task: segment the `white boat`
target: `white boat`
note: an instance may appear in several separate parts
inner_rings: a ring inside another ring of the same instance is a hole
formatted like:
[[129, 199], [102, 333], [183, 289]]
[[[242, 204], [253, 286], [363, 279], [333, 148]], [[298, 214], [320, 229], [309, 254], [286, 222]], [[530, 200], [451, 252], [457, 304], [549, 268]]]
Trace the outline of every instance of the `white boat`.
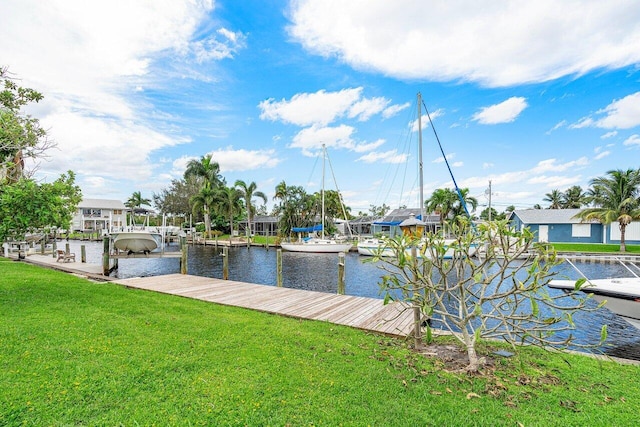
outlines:
[[148, 253], [154, 250], [158, 247], [158, 240], [161, 236], [156, 233], [152, 233], [146, 230], [136, 230], [134, 231], [125, 231], [117, 233], [113, 233], [113, 244], [116, 249], [126, 252], [130, 254], [135, 253]]
[[131, 225], [120, 231], [111, 232], [110, 234], [113, 240], [113, 245], [117, 250], [125, 252], [129, 254], [138, 253], [148, 253], [156, 249], [161, 245], [163, 235], [159, 232], [152, 232], [148, 226], [148, 216], [144, 224], [140, 226], [136, 225], [132, 216], [131, 221]]
[[[600, 303], [606, 301], [604, 307], [622, 317], [628, 322], [640, 330], [640, 277], [627, 265], [620, 261], [618, 261], [634, 275], [634, 277], [625, 277], [601, 279], [586, 279], [586, 282], [580, 287], [580, 291], [593, 294], [593, 299]], [[576, 286], [576, 280], [560, 279], [554, 279], [549, 282], [549, 287], [563, 290], [569, 292], [575, 290]], [[577, 269], [569, 260], [565, 260], [576, 269]]]
[[[638, 329], [640, 329], [640, 278], [632, 277], [627, 278], [595, 279], [588, 280], [581, 286], [580, 290], [586, 293], [592, 293], [594, 300], [600, 303], [606, 301], [604, 307], [622, 317]], [[549, 287], [568, 291], [575, 290], [576, 280], [566, 280], [554, 279], [549, 282]]]
[[330, 253], [347, 252], [354, 246], [350, 243], [340, 243], [332, 239], [312, 238], [296, 243], [280, 243], [283, 250], [294, 252], [325, 253]]
[[326, 239], [324, 231], [325, 217], [325, 202], [324, 183], [325, 171], [326, 149], [324, 143], [322, 146], [323, 161], [322, 182], [322, 188], [321, 225], [312, 227], [305, 231], [321, 231], [321, 238], [312, 237], [301, 239], [297, 242], [287, 243], [281, 243], [281, 248], [287, 251], [294, 252], [323, 253], [332, 253], [347, 252], [354, 246], [349, 242], [341, 242], [331, 239]]

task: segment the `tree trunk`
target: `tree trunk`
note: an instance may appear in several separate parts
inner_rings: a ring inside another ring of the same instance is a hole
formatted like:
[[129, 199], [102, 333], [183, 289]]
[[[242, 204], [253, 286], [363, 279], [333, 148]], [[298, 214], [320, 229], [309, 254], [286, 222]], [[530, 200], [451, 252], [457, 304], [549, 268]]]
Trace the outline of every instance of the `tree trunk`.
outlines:
[[626, 224], [620, 224], [619, 229], [620, 227], [620, 252], [626, 252], [625, 234], [626, 228]]
[[209, 208], [206, 204], [204, 207], [204, 213], [205, 219], [204, 217], [205, 225], [205, 230], [206, 234], [205, 239], [209, 237], [210, 237], [211, 231], [211, 220], [209, 212]]

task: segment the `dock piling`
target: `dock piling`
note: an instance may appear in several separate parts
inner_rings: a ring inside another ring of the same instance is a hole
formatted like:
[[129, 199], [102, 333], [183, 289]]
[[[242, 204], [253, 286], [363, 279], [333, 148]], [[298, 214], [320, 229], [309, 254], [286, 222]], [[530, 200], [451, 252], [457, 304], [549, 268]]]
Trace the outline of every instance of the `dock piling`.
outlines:
[[339, 252], [338, 257], [338, 283], [337, 292], [340, 296], [345, 294], [345, 252]]
[[223, 280], [228, 280], [229, 267], [228, 262], [228, 247], [224, 246], [223, 249], [223, 255], [222, 253], [223, 259]]

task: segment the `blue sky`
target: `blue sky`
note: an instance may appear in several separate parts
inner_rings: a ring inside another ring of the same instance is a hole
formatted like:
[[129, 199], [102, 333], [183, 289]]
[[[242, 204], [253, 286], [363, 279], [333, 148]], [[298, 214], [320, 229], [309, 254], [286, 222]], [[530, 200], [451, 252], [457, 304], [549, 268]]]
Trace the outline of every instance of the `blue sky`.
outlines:
[[[57, 147], [34, 167], [36, 178], [49, 182], [68, 169], [74, 170], [85, 197], [126, 200], [135, 190], [149, 198], [182, 176], [187, 161], [212, 153], [228, 183], [254, 181], [270, 199], [278, 182], [304, 186], [308, 192], [318, 191], [321, 179], [320, 146], [326, 144], [337, 185], [354, 214], [372, 205], [417, 207], [417, 141], [411, 125], [415, 117], [415, 93], [421, 92], [457, 182], [486, 206], [488, 181], [492, 182], [492, 204], [499, 212], [511, 204], [523, 209], [543, 202], [544, 193], [578, 184], [586, 188], [590, 180], [612, 169], [640, 168], [640, 9], [634, 1], [464, 1], [426, 2], [421, 0], [383, 1], [332, 0], [262, 1], [169, 0], [165, 1], [0, 0], [0, 62], [26, 85], [44, 93], [45, 100], [27, 111], [40, 119]], [[423, 145], [425, 198], [436, 188], [453, 186], [431, 129], [425, 128]], [[327, 188], [336, 188], [332, 178], [327, 177]]]

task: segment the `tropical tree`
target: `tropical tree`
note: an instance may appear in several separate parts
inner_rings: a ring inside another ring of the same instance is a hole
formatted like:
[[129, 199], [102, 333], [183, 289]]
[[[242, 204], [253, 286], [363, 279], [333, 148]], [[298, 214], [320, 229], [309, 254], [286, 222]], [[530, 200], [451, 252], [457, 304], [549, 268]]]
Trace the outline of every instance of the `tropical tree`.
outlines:
[[587, 196], [580, 186], [574, 185], [566, 190], [562, 195], [562, 209], [578, 209], [585, 205], [587, 198]]
[[230, 229], [229, 240], [231, 241], [233, 230], [234, 219], [235, 215], [241, 211], [243, 207], [240, 191], [234, 187], [221, 186], [216, 190], [214, 192], [214, 205], [217, 211], [224, 215], [228, 220]]
[[[200, 160], [191, 160], [187, 165], [184, 175], [184, 179], [195, 178], [200, 182], [202, 188], [213, 191], [204, 191], [206, 196], [199, 199], [205, 203], [211, 199], [207, 196], [221, 186], [225, 184], [225, 180], [220, 174], [220, 168], [217, 162], [212, 161], [212, 155], [202, 156]], [[199, 205], [204, 212], [205, 230], [207, 236], [211, 235], [211, 218], [210, 216], [211, 206], [208, 204]]]
[[247, 238], [251, 240], [251, 220], [255, 210], [252, 201], [253, 197], [257, 197], [263, 200], [266, 205], [267, 201], [267, 197], [264, 193], [260, 191], [256, 191], [257, 187], [256, 183], [252, 182], [247, 185], [243, 180], [238, 180], [234, 183], [236, 188], [239, 192], [240, 196], [244, 201], [247, 214]]
[[211, 187], [202, 186], [198, 192], [190, 197], [189, 203], [192, 207], [193, 216], [196, 216], [203, 212], [205, 225], [206, 237], [209, 237], [211, 233], [211, 216], [210, 207], [216, 202], [215, 191]]
[[315, 197], [306, 193], [303, 187], [299, 186], [286, 186], [283, 180], [276, 188], [276, 192], [274, 198], [280, 199], [280, 203], [274, 207], [273, 214], [279, 217], [278, 226], [279, 230], [282, 235], [290, 235], [294, 227], [307, 227], [314, 224], [317, 212], [317, 205]]
[[[452, 221], [449, 232], [454, 238], [454, 243], [446, 242], [442, 230], [422, 236], [401, 235], [387, 241], [386, 246], [396, 255], [391, 257], [374, 256], [370, 260], [384, 270], [380, 285], [386, 301], [403, 300], [405, 309], [413, 310], [415, 347], [421, 349], [423, 342], [422, 331], [426, 332], [427, 341], [431, 340], [432, 328], [445, 329], [466, 348], [468, 359], [467, 371], [477, 372], [484, 363], [475, 350], [482, 339], [499, 339], [510, 343], [515, 350], [519, 344], [536, 345], [545, 349], [571, 346], [588, 347], [602, 343], [575, 343], [573, 333], [560, 337], [558, 332], [575, 330], [572, 314], [582, 311], [592, 311], [598, 308], [585, 304], [589, 296], [578, 291], [569, 295], [548, 292], [547, 282], [556, 274], [553, 269], [563, 261], [556, 256], [552, 247], [534, 242], [535, 235], [526, 228], [521, 231], [513, 230], [506, 220], [480, 223], [473, 234], [468, 232], [469, 221], [462, 216], [458, 221]], [[493, 241], [481, 259], [472, 256], [478, 242]], [[606, 324], [601, 330], [601, 341], [607, 338]], [[447, 259], [445, 255], [451, 249], [454, 253], [452, 259]]]
[[141, 208], [143, 205], [147, 206], [151, 206], [151, 200], [142, 196], [140, 191], [135, 191], [129, 198], [125, 203], [125, 206], [131, 209]]
[[[455, 218], [456, 217], [461, 215], [465, 216], [469, 213], [474, 211], [478, 205], [478, 201], [476, 198], [469, 195], [469, 188], [464, 188], [459, 190], [459, 195], [455, 190], [451, 190], [456, 198], [452, 206], [452, 212]], [[467, 209], [470, 205], [471, 209]]]
[[617, 222], [620, 230], [620, 252], [626, 252], [625, 235], [626, 228], [633, 220], [640, 220], [640, 170], [631, 169], [623, 170], [608, 170], [607, 176], [595, 178], [590, 182], [592, 189], [591, 193], [594, 207], [583, 209], [575, 216], [585, 221], [595, 220], [607, 225]]
[[434, 213], [439, 215], [441, 227], [447, 218], [448, 218], [457, 200], [457, 194], [448, 188], [443, 189], [436, 189], [432, 194], [425, 202], [425, 208], [428, 213]]
[[547, 209], [561, 209], [563, 202], [563, 193], [557, 189], [553, 189], [550, 193], [546, 193], [543, 201], [551, 203]]
[[17, 182], [24, 174], [24, 158], [36, 158], [42, 156], [45, 151], [54, 146], [53, 142], [47, 138], [46, 131], [41, 127], [38, 119], [23, 113], [22, 108], [31, 103], [37, 103], [43, 99], [43, 95], [32, 89], [18, 86], [10, 75], [7, 68], [0, 68], [0, 185], [4, 182], [9, 184]]
[[371, 205], [370, 206], [369, 211], [374, 218], [382, 218], [390, 211], [390, 207], [383, 203], [381, 206]]

